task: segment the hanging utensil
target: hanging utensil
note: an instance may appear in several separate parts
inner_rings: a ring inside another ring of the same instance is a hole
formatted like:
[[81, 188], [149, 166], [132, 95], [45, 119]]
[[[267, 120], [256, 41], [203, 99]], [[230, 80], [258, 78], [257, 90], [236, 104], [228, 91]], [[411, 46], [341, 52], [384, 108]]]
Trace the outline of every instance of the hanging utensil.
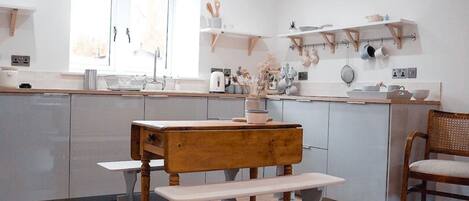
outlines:
[[341, 79], [342, 79], [344, 83], [346, 83], [348, 87], [350, 87], [352, 82], [354, 81], [355, 77], [355, 73], [353, 69], [349, 64], [349, 48], [347, 45], [346, 54], [346, 63], [343, 67], [341, 71]]
[[215, 12], [214, 14], [213, 8], [211, 3], [208, 3], [206, 4], [208, 12], [210, 13], [212, 17], [215, 17]]

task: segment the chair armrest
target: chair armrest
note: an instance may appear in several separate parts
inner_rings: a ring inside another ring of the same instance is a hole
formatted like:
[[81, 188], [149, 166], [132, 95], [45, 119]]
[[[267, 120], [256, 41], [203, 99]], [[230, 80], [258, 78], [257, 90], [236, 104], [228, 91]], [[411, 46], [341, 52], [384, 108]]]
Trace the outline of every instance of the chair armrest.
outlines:
[[413, 143], [416, 137], [418, 137], [422, 138], [426, 140], [428, 139], [428, 135], [420, 132], [411, 132], [407, 138], [407, 139], [405, 147], [404, 164], [403, 163], [404, 168], [409, 168], [410, 155], [412, 150]]

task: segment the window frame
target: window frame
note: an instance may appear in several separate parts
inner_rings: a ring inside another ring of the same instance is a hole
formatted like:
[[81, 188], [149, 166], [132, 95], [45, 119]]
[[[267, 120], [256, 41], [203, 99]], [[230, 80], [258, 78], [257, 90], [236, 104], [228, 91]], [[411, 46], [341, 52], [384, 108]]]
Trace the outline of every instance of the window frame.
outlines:
[[[109, 30], [109, 34], [108, 41], [109, 39], [108, 65], [98, 65], [80, 64], [72, 63], [71, 59], [72, 55], [72, 42], [70, 39], [69, 56], [69, 72], [74, 73], [78, 73], [84, 72], [85, 69], [97, 69], [100, 74], [127, 75], [142, 75], [153, 76], [153, 67], [148, 71], [135, 71], [119, 70], [118, 63], [117, 49], [122, 42], [116, 41], [113, 40], [114, 28], [115, 26], [117, 29], [117, 36], [119, 39], [119, 35], [125, 35], [125, 25], [130, 25], [119, 21], [119, 12], [121, 8], [117, 0], [110, 0], [110, 9], [111, 9], [109, 18], [110, 22]], [[171, 39], [172, 29], [173, 25], [171, 24], [174, 13], [174, 2], [171, 0], [164, 0], [167, 2], [166, 13], [166, 49], [162, 55], [161, 54], [161, 59], [164, 59], [163, 71], [159, 70], [163, 67], [159, 64], [157, 75], [161, 76], [166, 75], [172, 75], [172, 70], [169, 59], [172, 51], [173, 51]], [[74, 26], [71, 22], [70, 27]]]

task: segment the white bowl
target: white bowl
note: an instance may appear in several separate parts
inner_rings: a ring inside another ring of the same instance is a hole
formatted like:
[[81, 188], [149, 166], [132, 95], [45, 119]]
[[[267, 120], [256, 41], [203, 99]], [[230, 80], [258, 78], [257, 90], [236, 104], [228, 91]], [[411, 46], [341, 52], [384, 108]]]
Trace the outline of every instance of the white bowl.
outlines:
[[428, 98], [429, 94], [430, 94], [430, 90], [413, 90], [412, 92], [414, 99], [419, 100], [426, 100], [424, 99]]

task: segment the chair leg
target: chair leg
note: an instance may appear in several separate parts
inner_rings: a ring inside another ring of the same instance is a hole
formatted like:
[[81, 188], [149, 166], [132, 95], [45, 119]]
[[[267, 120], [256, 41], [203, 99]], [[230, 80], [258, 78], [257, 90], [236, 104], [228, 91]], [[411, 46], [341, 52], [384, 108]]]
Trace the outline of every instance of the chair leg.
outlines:
[[422, 188], [421, 191], [421, 201], [426, 201], [427, 193], [427, 181], [422, 181], [421, 188]]
[[406, 169], [404, 169], [403, 174], [401, 190], [401, 201], [407, 201], [408, 187], [408, 168]]

